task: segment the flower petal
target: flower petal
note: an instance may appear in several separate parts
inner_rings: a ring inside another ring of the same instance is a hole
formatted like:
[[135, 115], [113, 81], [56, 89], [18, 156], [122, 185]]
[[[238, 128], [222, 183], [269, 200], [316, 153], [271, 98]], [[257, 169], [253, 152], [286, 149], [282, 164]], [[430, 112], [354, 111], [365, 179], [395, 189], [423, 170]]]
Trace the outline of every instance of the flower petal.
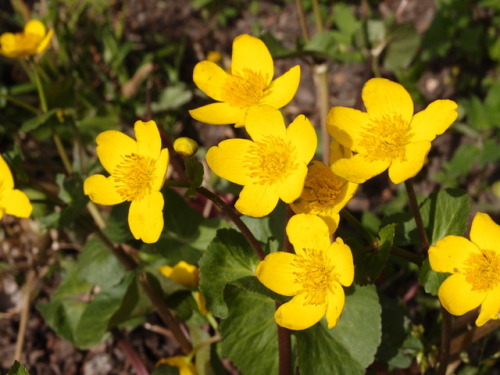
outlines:
[[329, 248], [330, 244], [329, 230], [325, 222], [316, 215], [306, 214], [299, 214], [291, 217], [287, 225], [286, 230], [289, 240], [294, 247], [296, 254], [300, 255], [304, 255], [304, 249], [313, 249], [323, 251], [325, 251]]
[[44, 51], [49, 45], [53, 35], [54, 34], [54, 30], [52, 29], [50, 29], [45, 36], [39, 43], [36, 49], [36, 53], [39, 53]]
[[337, 283], [333, 283], [330, 287], [327, 296], [327, 306], [326, 317], [329, 329], [334, 327], [336, 325], [345, 305], [345, 294], [343, 288]]
[[251, 181], [246, 167], [245, 169], [244, 162], [249, 151], [253, 146], [253, 142], [246, 139], [230, 139], [220, 142], [218, 146], [211, 147], [206, 154], [206, 159], [209, 166], [215, 174], [232, 182], [241, 185], [248, 185]]
[[298, 165], [295, 170], [280, 183], [278, 188], [279, 192], [279, 198], [286, 203], [291, 203], [300, 197], [303, 189], [307, 173], [307, 168], [306, 163], [301, 164], [303, 165]]
[[109, 130], [101, 133], [96, 137], [97, 146], [96, 151], [101, 163], [108, 172], [112, 173], [116, 166], [122, 162], [125, 155], [129, 155], [137, 152], [137, 145], [136, 141], [127, 135], [121, 132], [113, 130]]
[[450, 273], [461, 273], [465, 272], [465, 263], [471, 254], [479, 254], [480, 252], [477, 246], [466, 238], [452, 235], [449, 235], [440, 240], [434, 245], [430, 247], [428, 252], [430, 265], [433, 270], [437, 272]]
[[458, 106], [453, 100], [436, 100], [428, 105], [425, 109], [414, 116], [410, 125], [413, 134], [412, 141], [431, 141], [438, 135], [442, 134], [456, 119], [458, 114], [456, 110]]
[[247, 111], [245, 122], [245, 128], [254, 142], [265, 142], [269, 137], [280, 138], [285, 138], [286, 132], [286, 128], [283, 116], [279, 110], [267, 105], [258, 105], [250, 107]]
[[328, 249], [325, 253], [329, 260], [329, 264], [330, 264], [335, 266], [335, 273], [338, 281], [341, 285], [346, 286], [350, 286], [354, 279], [354, 269], [353, 258], [351, 250], [349, 246], [345, 244], [341, 238], [337, 237], [335, 242], [330, 245]]
[[412, 98], [403, 86], [395, 82], [382, 78], [373, 78], [366, 82], [362, 91], [362, 98], [370, 118], [383, 117], [389, 115], [399, 115], [401, 119], [404, 123], [408, 123], [412, 120], [414, 108]]
[[449, 312], [454, 315], [460, 316], [478, 307], [483, 301], [486, 295], [484, 291], [473, 291], [470, 284], [466, 281], [464, 274], [454, 274], [447, 278], [441, 285], [438, 291], [438, 296], [444, 308]]
[[161, 150], [159, 157], [156, 162], [154, 170], [153, 180], [151, 184], [153, 190], [158, 190], [158, 191], [162, 188], [167, 172], [169, 161], [169, 152], [167, 148]]
[[335, 174], [351, 182], [359, 184], [381, 173], [389, 167], [389, 161], [381, 160], [369, 160], [359, 153], [348, 159], [341, 159], [333, 163], [332, 169]]
[[287, 138], [290, 143], [296, 146], [295, 151], [297, 154], [297, 160], [308, 164], [314, 156], [317, 148], [317, 135], [309, 119], [303, 115], [298, 115], [295, 119], [288, 127], [286, 133]]
[[30, 216], [32, 211], [32, 206], [29, 199], [25, 193], [20, 190], [16, 189], [10, 189], [12, 190], [7, 190], [0, 194], [0, 206], [4, 209], [6, 214], [12, 215], [18, 217], [26, 218]]
[[325, 314], [327, 306], [326, 304], [308, 304], [308, 296], [306, 293], [302, 293], [292, 298], [289, 302], [288, 302], [281, 305], [277, 310], [274, 316], [277, 323], [278, 324], [283, 327], [294, 330], [301, 330], [309, 328], [319, 321]]
[[223, 88], [228, 75], [220, 66], [210, 61], [203, 61], [196, 64], [193, 73], [193, 80], [199, 89], [211, 98], [217, 101], [223, 101], [222, 96]]
[[414, 176], [422, 169], [427, 155], [432, 144], [428, 141], [420, 141], [407, 144], [405, 151], [405, 160], [394, 159], [389, 167], [389, 176], [392, 182], [396, 184], [400, 183]]
[[231, 124], [244, 124], [246, 109], [242, 108], [233, 107], [226, 103], [213, 103], [195, 109], [189, 110], [190, 115], [196, 120], [210, 124], [216, 125]]
[[159, 192], [154, 192], [138, 200], [132, 201], [130, 206], [128, 218], [129, 226], [134, 238], [139, 239], [146, 243], [153, 243], [158, 241], [164, 226], [163, 212], [164, 202], [163, 195]]
[[296, 255], [291, 253], [278, 251], [267, 255], [263, 261], [259, 262], [256, 269], [256, 275], [260, 282], [269, 289], [279, 294], [287, 296], [292, 296], [297, 294], [302, 289], [302, 285], [296, 282], [296, 276], [297, 268], [295, 265]]
[[369, 117], [367, 113], [355, 109], [343, 107], [333, 107], [329, 112], [327, 118], [327, 129], [329, 133], [334, 139], [337, 142], [344, 146], [357, 152], [362, 151], [359, 147], [360, 136], [368, 122]]
[[41, 39], [46, 35], [46, 28], [44, 24], [41, 21], [37, 20], [30, 20], [25, 24], [24, 29], [24, 33], [38, 36], [40, 40]]
[[300, 66], [298, 65], [293, 67], [285, 73], [273, 81], [267, 89], [264, 96], [261, 101], [262, 104], [266, 104], [276, 108], [280, 108], [288, 104], [294, 96], [298, 88], [300, 80]]
[[242, 214], [254, 217], [262, 217], [267, 215], [273, 211], [277, 204], [279, 199], [279, 193], [278, 195], [277, 185], [254, 184], [250, 184], [244, 186], [240, 193], [239, 198], [235, 204], [235, 208]]
[[9, 190], [14, 188], [14, 182], [12, 174], [9, 167], [1, 155], [0, 156], [0, 176], [1, 180], [0, 187], [0, 191], [4, 191]]
[[471, 241], [475, 243], [480, 249], [487, 250], [495, 251], [500, 256], [500, 226], [493, 221], [489, 215], [484, 213], [478, 212], [475, 216], [472, 222], [470, 233]]
[[118, 204], [124, 202], [124, 198], [118, 193], [115, 187], [115, 183], [113, 175], [107, 178], [105, 176], [98, 174], [88, 177], [84, 182], [84, 194], [89, 196], [90, 200], [97, 204], [108, 205], [113, 205]]
[[499, 319], [500, 309], [500, 286], [497, 287], [487, 292], [486, 297], [481, 306], [480, 313], [476, 321], [476, 326], [482, 326], [488, 321], [492, 319]]
[[141, 155], [147, 156], [148, 157], [155, 161], [158, 159], [161, 149], [161, 140], [159, 131], [157, 126], [155, 122], [153, 121], [144, 122], [139, 120], [135, 122], [134, 127], [135, 136], [137, 141], [137, 152]]
[[231, 68], [231, 75], [238, 75], [246, 70], [250, 70], [260, 74], [265, 79], [266, 85], [269, 85], [274, 75], [274, 65], [273, 60], [269, 51], [265, 44], [259, 39], [249, 35], [244, 34], [235, 38], [233, 42], [233, 46]]

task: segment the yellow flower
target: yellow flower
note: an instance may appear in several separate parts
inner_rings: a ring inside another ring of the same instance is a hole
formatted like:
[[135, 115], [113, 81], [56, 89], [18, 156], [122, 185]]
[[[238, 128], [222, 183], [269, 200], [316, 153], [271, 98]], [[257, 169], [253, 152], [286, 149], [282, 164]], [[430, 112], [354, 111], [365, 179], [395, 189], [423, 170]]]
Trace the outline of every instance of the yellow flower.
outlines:
[[102, 164], [110, 176], [106, 177], [100, 174], [91, 176], [84, 181], [84, 192], [95, 203], [106, 205], [114, 205], [127, 201], [131, 202], [128, 218], [130, 230], [135, 238], [147, 243], [157, 242], [164, 225], [162, 210], [164, 205], [163, 195], [159, 192], [165, 180], [169, 159], [168, 149], [161, 149], [161, 140], [157, 126], [154, 121], [145, 122], [137, 121], [134, 126], [135, 134], [137, 141], [121, 132], [112, 130], [99, 134], [96, 139], [98, 156]]
[[175, 357], [164, 358], [157, 362], [157, 366], [164, 364], [169, 365], [167, 366], [175, 367], [179, 369], [179, 375], [197, 375], [197, 371], [195, 366], [191, 362], [191, 356], [173, 356]]
[[202, 61], [195, 66], [193, 77], [195, 84], [206, 94], [218, 102], [201, 107], [190, 111], [191, 116], [197, 120], [211, 124], [233, 124], [237, 127], [245, 126], [246, 122], [245, 116], [248, 109], [256, 105], [265, 104], [277, 109], [286, 105], [293, 97], [298, 87], [300, 76], [300, 66], [295, 66], [278, 78], [273, 81], [274, 71], [273, 60], [269, 51], [263, 42], [257, 38], [245, 34], [237, 37], [233, 43], [231, 70], [229, 74], [212, 61]]
[[[301, 197], [290, 205], [292, 209], [295, 213], [307, 213], [316, 215], [323, 219], [328, 225], [330, 236], [336, 231], [339, 223], [339, 212], [355, 194], [358, 184], [352, 183], [334, 174], [331, 168], [319, 161], [313, 160], [309, 166]], [[337, 142], [332, 142], [330, 148], [330, 163], [342, 157], [350, 157], [351, 152], [340, 147]]]
[[173, 147], [176, 152], [183, 156], [190, 157], [194, 155], [196, 153], [198, 149], [198, 145], [196, 141], [190, 138], [186, 137], [180, 137], [174, 141]]
[[261, 217], [270, 213], [275, 207], [280, 199], [287, 203], [291, 203], [300, 196], [307, 172], [307, 165], [314, 155], [317, 144], [316, 134], [310, 121], [303, 115], [298, 116], [286, 129], [283, 117], [280, 112], [266, 106], [252, 108], [248, 111], [246, 128], [253, 141], [246, 139], [231, 139], [223, 141], [217, 146], [210, 148], [206, 156], [208, 164], [215, 174], [237, 184], [244, 185], [235, 207], [243, 214], [256, 217]]
[[438, 292], [439, 299], [444, 308], [453, 315], [462, 315], [481, 305], [480, 313], [476, 321], [476, 326], [481, 326], [491, 319], [498, 319], [500, 314], [500, 225], [496, 224], [486, 213], [477, 213], [472, 223], [470, 234], [470, 241], [463, 237], [450, 235], [442, 239], [429, 249], [429, 259], [431, 267], [435, 272], [452, 273], [441, 285]]
[[199, 281], [199, 269], [195, 266], [188, 263], [184, 261], [180, 261], [173, 267], [167, 266], [163, 266], [159, 268], [160, 272], [166, 277], [184, 286], [189, 287], [194, 287], [198, 285]]
[[47, 48], [54, 33], [52, 29], [47, 31], [43, 23], [37, 20], [29, 20], [25, 26], [23, 32], [19, 33], [5, 33], [0, 36], [0, 54], [10, 58], [22, 58], [43, 52]]
[[295, 254], [284, 252], [275, 252], [267, 255], [265, 259], [258, 264], [256, 271], [257, 278], [268, 288], [277, 293], [288, 296], [294, 296], [290, 301], [281, 305], [275, 313], [275, 320], [281, 326], [295, 330], [300, 330], [308, 328], [315, 324], [325, 315], [330, 329], [336, 325], [345, 304], [345, 295], [342, 286], [349, 286], [353, 283], [354, 273], [353, 259], [350, 248], [339, 238], [331, 244], [328, 228], [324, 221], [314, 215], [300, 214], [292, 217], [289, 222], [286, 229], [290, 241], [294, 246]]
[[32, 211], [32, 206], [28, 198], [25, 193], [17, 189], [14, 189], [14, 182], [12, 174], [8, 166], [0, 154], [0, 220], [4, 213], [15, 216], [25, 218], [30, 216]]
[[341, 159], [334, 163], [332, 167], [334, 172], [352, 182], [362, 183], [389, 168], [389, 177], [396, 184], [414, 176], [421, 170], [434, 138], [444, 132], [455, 120], [457, 116], [457, 104], [450, 100], [437, 100], [428, 105], [426, 109], [414, 115], [414, 109], [412, 100], [409, 94], [400, 84], [381, 78], [375, 78], [366, 82], [362, 92], [362, 96], [367, 112], [363, 112], [351, 108], [339, 107], [333, 107], [328, 114], [327, 122], [328, 130], [335, 140], [345, 147], [349, 148], [358, 154], [349, 159]]

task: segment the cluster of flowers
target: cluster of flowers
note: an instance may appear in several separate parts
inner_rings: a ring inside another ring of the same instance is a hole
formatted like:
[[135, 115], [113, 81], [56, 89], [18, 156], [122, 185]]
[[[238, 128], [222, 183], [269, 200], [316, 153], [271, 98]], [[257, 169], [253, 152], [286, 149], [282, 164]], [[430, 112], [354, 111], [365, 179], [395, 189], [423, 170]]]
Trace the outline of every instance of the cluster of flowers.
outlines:
[[[278, 325], [297, 330], [309, 328], [325, 316], [329, 327], [334, 327], [343, 309], [345, 297], [343, 288], [351, 285], [354, 278], [354, 264], [350, 248], [338, 236], [332, 243], [331, 238], [339, 225], [339, 212], [355, 194], [358, 185], [386, 170], [394, 183], [400, 183], [414, 176], [422, 169], [433, 139], [444, 132], [457, 118], [457, 104], [450, 100], [437, 100], [415, 115], [411, 96], [400, 84], [376, 77], [366, 82], [361, 94], [367, 112], [345, 107], [333, 107], [328, 114], [327, 129], [334, 140], [330, 146], [329, 165], [313, 159], [317, 146], [317, 137], [311, 122], [301, 114], [287, 126], [280, 109], [291, 101], [299, 85], [301, 67], [295, 66], [274, 81], [274, 64], [270, 52], [262, 41], [249, 35], [241, 35], [234, 40], [230, 73], [212, 61], [202, 61], [196, 65], [193, 78], [198, 87], [217, 102], [190, 111], [192, 118], [211, 124], [233, 124], [237, 127], [244, 127], [251, 139], [229, 139], [210, 149], [206, 155], [207, 163], [215, 174], [243, 187], [234, 207], [243, 214], [260, 218], [272, 212], [280, 199], [289, 205], [296, 214], [289, 220], [286, 231], [295, 252], [273, 252], [257, 265], [256, 275], [265, 286], [277, 293], [294, 297], [277, 309], [275, 316]], [[97, 136], [97, 155], [109, 176], [93, 175], [85, 179], [84, 192], [95, 203], [109, 205], [130, 201], [128, 221], [133, 236], [147, 243], [157, 242], [163, 230], [163, 196], [160, 191], [166, 177], [169, 160], [168, 150], [162, 148], [158, 127], [154, 121], [137, 121], [134, 126], [136, 140], [118, 131], [106, 131]], [[491, 319], [497, 319], [500, 311], [500, 227], [486, 214], [478, 213], [472, 225], [470, 241], [462, 237], [447, 236], [429, 249], [430, 264], [435, 271], [451, 273], [439, 290], [440, 303], [452, 314], [461, 315], [481, 305], [481, 312], [476, 322], [479, 326]], [[52, 36], [39, 21], [30, 21], [21, 34], [3, 34], [0, 38], [0, 52], [8, 57], [21, 58], [44, 51]], [[25, 218], [31, 214], [31, 205], [25, 194], [15, 189], [10, 171], [4, 160], [0, 158], [0, 217], [5, 213]], [[188, 141], [179, 144], [181, 152], [191, 153], [193, 147]], [[189, 273], [198, 272], [188, 265], [179, 265]], [[169, 268], [163, 274], [173, 278], [173, 269]]]

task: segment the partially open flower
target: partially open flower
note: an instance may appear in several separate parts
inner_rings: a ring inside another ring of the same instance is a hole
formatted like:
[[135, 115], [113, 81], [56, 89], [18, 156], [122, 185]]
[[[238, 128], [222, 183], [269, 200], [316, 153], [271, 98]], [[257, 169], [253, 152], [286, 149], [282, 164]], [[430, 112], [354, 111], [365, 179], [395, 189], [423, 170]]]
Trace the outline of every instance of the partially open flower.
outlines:
[[174, 145], [173, 146], [175, 151], [178, 153], [183, 156], [190, 157], [194, 155], [197, 151], [198, 149], [198, 145], [196, 141], [190, 138], [186, 137], [180, 137], [174, 141]]
[[199, 269], [195, 266], [188, 263], [184, 261], [179, 261], [174, 267], [166, 266], [161, 266], [159, 269], [162, 274], [166, 277], [184, 286], [189, 287], [194, 287], [198, 285], [199, 281]]
[[25, 26], [23, 32], [19, 33], [5, 33], [0, 36], [0, 54], [10, 58], [22, 58], [40, 53], [47, 49], [54, 32], [52, 29], [47, 31], [43, 23], [37, 20], [29, 20]]

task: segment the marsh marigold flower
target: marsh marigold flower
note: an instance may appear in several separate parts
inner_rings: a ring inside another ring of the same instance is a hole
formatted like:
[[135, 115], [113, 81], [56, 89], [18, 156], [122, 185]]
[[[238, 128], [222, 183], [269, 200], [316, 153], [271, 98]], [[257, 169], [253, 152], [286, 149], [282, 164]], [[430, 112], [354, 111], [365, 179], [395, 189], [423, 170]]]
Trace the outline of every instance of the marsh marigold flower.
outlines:
[[304, 116], [300, 115], [286, 128], [283, 117], [280, 112], [266, 106], [260, 108], [251, 108], [248, 113], [246, 129], [252, 139], [231, 139], [222, 141], [218, 146], [210, 148], [206, 156], [207, 162], [215, 174], [237, 184], [244, 186], [235, 205], [238, 211], [248, 216], [261, 217], [267, 215], [276, 207], [279, 199], [287, 203], [291, 203], [299, 197], [302, 191], [307, 171], [307, 165], [314, 155], [317, 144], [316, 134], [310, 121]]
[[258, 105], [268, 105], [273, 108], [278, 109], [289, 103], [297, 90], [300, 78], [300, 66], [295, 66], [274, 81], [274, 64], [270, 52], [260, 39], [244, 34], [234, 39], [230, 73], [225, 72], [219, 65], [211, 61], [201, 61], [194, 67], [193, 79], [196, 85], [206, 94], [218, 102], [195, 109], [189, 111], [192, 117], [200, 121], [211, 124], [233, 124], [237, 127], [245, 126], [246, 122], [245, 118], [248, 109]]
[[179, 261], [174, 267], [168, 266], [162, 266], [158, 269], [164, 276], [184, 286], [189, 287], [193, 287], [198, 286], [199, 282], [199, 269], [195, 266], [188, 263], [184, 261]]
[[112, 130], [101, 133], [96, 137], [98, 158], [110, 176], [106, 177], [99, 174], [88, 177], [84, 183], [84, 192], [95, 203], [106, 205], [114, 205], [127, 201], [131, 202], [128, 216], [129, 226], [134, 237], [148, 243], [157, 242], [164, 225], [162, 209], [164, 205], [163, 195], [159, 192], [165, 180], [169, 159], [168, 149], [161, 149], [161, 139], [156, 123], [152, 121], [145, 122], [137, 121], [134, 126], [136, 140], [118, 131]]
[[10, 58], [22, 58], [43, 52], [48, 46], [53, 35], [53, 29], [47, 31], [43, 23], [37, 20], [29, 20], [25, 26], [23, 32], [19, 33], [3, 33], [0, 37], [0, 54]]
[[[355, 194], [358, 184], [352, 183], [334, 174], [331, 167], [319, 161], [313, 160], [308, 167], [308, 171], [301, 196], [290, 205], [292, 209], [295, 213], [307, 213], [316, 215], [323, 219], [328, 226], [330, 235], [334, 233], [338, 226], [340, 217], [339, 212]], [[331, 142], [330, 149], [330, 163], [344, 157], [351, 157], [351, 151], [343, 148], [336, 142]]]
[[288, 302], [283, 304], [276, 310], [275, 319], [279, 325], [289, 329], [298, 330], [309, 328], [319, 321], [325, 314], [329, 329], [336, 325], [345, 304], [345, 295], [342, 286], [349, 286], [353, 283], [354, 274], [353, 257], [350, 249], [339, 237], [331, 244], [328, 228], [325, 222], [317, 216], [308, 214], [297, 214], [290, 219], [286, 229], [287, 235], [295, 250], [295, 254], [287, 252], [275, 252], [268, 255], [257, 265], [256, 274], [260, 282], [276, 293], [294, 297]]
[[367, 112], [362, 112], [356, 109], [341, 107], [333, 107], [328, 114], [327, 121], [328, 130], [334, 139], [357, 154], [349, 159], [342, 159], [335, 162], [332, 167], [334, 172], [352, 182], [361, 183], [388, 169], [390, 179], [395, 183], [400, 183], [416, 175], [422, 168], [431, 146], [431, 142], [436, 136], [441, 134], [454, 122], [457, 116], [457, 104], [450, 100], [435, 100], [422, 111], [414, 115], [414, 109], [412, 100], [409, 94], [400, 84], [381, 78], [374, 78], [365, 83], [362, 92], [362, 96]]
[[157, 366], [162, 365], [160, 364], [165, 364], [172, 367], [176, 367], [179, 371], [179, 375], [197, 375], [197, 370], [193, 363], [191, 363], [191, 356], [175, 356], [173, 357], [164, 358], [157, 362]]
[[4, 214], [12, 215], [23, 218], [30, 217], [32, 210], [32, 206], [28, 198], [25, 193], [17, 189], [14, 189], [14, 182], [12, 174], [8, 166], [0, 154], [0, 220]]
[[476, 326], [481, 326], [491, 319], [498, 319], [500, 312], [500, 225], [496, 224], [486, 213], [477, 213], [473, 220], [470, 233], [470, 240], [463, 237], [450, 235], [443, 238], [429, 249], [429, 259], [431, 268], [436, 272], [451, 273], [449, 277], [442, 283], [438, 291], [439, 300], [445, 309], [453, 315], [462, 315], [480, 306], [480, 313], [476, 321]]

